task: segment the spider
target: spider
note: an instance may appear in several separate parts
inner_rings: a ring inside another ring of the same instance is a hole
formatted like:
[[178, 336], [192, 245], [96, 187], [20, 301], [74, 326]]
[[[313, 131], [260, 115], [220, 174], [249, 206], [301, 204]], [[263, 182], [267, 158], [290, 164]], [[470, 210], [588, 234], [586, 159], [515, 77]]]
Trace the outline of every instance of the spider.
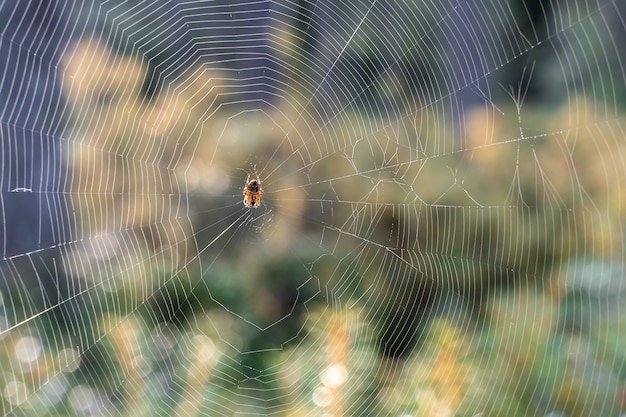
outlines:
[[263, 191], [261, 187], [261, 183], [260, 179], [257, 174], [256, 179], [250, 180], [250, 175], [248, 175], [243, 190], [244, 200], [243, 198], [243, 203], [246, 207], [251, 208], [258, 208], [260, 204], [261, 196], [263, 195]]

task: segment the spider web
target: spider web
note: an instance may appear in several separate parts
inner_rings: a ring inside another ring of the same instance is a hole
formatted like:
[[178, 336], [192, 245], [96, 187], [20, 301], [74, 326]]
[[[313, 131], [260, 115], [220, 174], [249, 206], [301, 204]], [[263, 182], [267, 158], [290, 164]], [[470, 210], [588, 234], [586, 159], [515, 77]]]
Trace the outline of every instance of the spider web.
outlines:
[[[625, 8], [620, 0], [351, 1], [126, 1], [35, 2], [2, 2], [0, 102], [1, 157], [0, 406], [4, 415], [26, 416], [255, 415], [302, 416], [620, 416], [626, 413], [626, 330], [623, 318], [624, 293], [625, 135], [626, 90], [622, 45], [626, 40]], [[244, 208], [242, 190], [247, 176], [259, 177], [264, 191], [259, 208]]]

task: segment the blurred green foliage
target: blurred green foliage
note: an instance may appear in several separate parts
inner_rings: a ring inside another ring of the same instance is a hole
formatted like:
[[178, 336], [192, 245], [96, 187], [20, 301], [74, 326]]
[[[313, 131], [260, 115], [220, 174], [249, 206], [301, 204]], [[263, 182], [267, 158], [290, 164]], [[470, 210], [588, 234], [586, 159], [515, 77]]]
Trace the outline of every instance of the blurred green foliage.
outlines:
[[[307, 102], [278, 102], [276, 109], [244, 111], [235, 115], [223, 108], [224, 95], [233, 93], [221, 72], [203, 65], [188, 69], [173, 86], [146, 100], [142, 92], [149, 65], [137, 57], [119, 55], [93, 39], [79, 42], [64, 63], [65, 86], [76, 130], [65, 151], [74, 177], [68, 199], [76, 213], [78, 244], [67, 245], [64, 268], [73, 289], [64, 305], [1, 336], [0, 408], [7, 413], [28, 416], [89, 415], [299, 415], [360, 416], [533, 416], [560, 413], [565, 416], [618, 416], [625, 409], [626, 329], [619, 310], [623, 302], [623, 237], [625, 149], [621, 117], [606, 113], [588, 97], [571, 96], [562, 106], [527, 105], [514, 95], [495, 109], [478, 106], [465, 114], [462, 133], [437, 102], [391, 122], [373, 112], [350, 112], [322, 126], [299, 109]], [[261, 209], [246, 211], [241, 204], [243, 179], [258, 168], [265, 188]], [[370, 99], [397, 102], [407, 87], [387, 79]], [[385, 46], [368, 43], [365, 31], [348, 52], [369, 56]], [[21, 288], [7, 295], [14, 311], [29, 311]]]

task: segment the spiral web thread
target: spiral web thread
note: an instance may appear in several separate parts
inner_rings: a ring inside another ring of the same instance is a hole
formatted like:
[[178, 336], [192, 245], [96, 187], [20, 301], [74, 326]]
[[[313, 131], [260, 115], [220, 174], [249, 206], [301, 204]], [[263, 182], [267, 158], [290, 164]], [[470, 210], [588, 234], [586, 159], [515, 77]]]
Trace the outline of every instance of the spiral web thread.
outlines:
[[[0, 406], [4, 415], [27, 416], [260, 415], [379, 416], [626, 416], [626, 330], [624, 322], [624, 211], [626, 79], [621, 45], [626, 41], [626, 8], [618, 1], [438, 1], [160, 1], [2, 2], [0, 102], [2, 251], [0, 261]], [[261, 207], [245, 208], [242, 192], [247, 175], [262, 181]]]

